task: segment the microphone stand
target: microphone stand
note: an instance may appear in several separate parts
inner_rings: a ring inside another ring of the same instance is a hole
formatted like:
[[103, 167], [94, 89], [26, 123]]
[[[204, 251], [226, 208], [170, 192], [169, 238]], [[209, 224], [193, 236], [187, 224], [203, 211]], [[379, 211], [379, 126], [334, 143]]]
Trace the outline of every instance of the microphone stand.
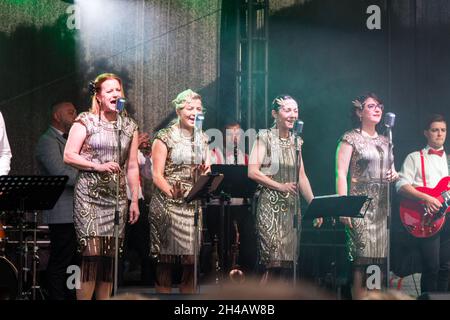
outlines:
[[[119, 204], [120, 198], [120, 170], [117, 174], [116, 187], [116, 200], [114, 218], [114, 234], [115, 242], [114, 265], [114, 280], [113, 295], [117, 295], [118, 283], [119, 247], [119, 234], [120, 212]], [[117, 127], [117, 160], [120, 168], [121, 158], [121, 132], [122, 120], [119, 112], [117, 115], [117, 119], [116, 123]]]
[[[197, 274], [198, 266], [198, 245], [199, 247], [198, 240], [198, 223], [200, 212], [198, 200], [196, 200], [194, 206], [195, 204], [194, 215], [194, 244], [193, 248], [194, 252], [194, 292], [198, 294], [198, 278]], [[201, 126], [198, 128], [194, 126], [194, 157], [195, 161], [194, 166], [197, 166], [197, 164], [203, 164], [203, 154], [201, 136], [202, 138], [201, 131], [202, 133]], [[198, 179], [200, 174], [199, 170], [195, 170], [194, 181], [194, 186]]]
[[295, 196], [295, 201], [293, 219], [293, 241], [294, 239], [293, 248], [293, 284], [295, 288], [297, 280], [297, 244], [298, 236], [297, 238], [298, 232], [298, 216], [297, 216], [300, 206], [300, 195], [298, 194], [300, 191], [299, 182], [300, 163], [299, 159], [301, 154], [298, 138], [298, 134], [294, 131], [295, 155], [295, 180], [297, 191], [298, 192]]
[[[391, 218], [391, 185], [389, 180], [387, 180], [387, 246], [386, 251], [387, 249], [386, 274], [386, 288], [389, 289], [390, 283], [390, 240]], [[387, 134], [389, 143], [388, 150], [388, 161], [387, 159], [388, 167], [389, 171], [392, 167], [391, 159], [392, 153], [392, 149], [393, 145], [392, 140], [392, 131], [391, 126], [387, 126]]]

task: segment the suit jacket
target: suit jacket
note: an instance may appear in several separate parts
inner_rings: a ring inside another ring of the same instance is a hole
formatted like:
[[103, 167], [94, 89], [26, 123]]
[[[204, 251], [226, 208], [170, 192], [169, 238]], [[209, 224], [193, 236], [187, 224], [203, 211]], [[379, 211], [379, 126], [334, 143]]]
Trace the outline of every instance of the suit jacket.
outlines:
[[40, 138], [37, 144], [35, 154], [40, 174], [47, 175], [67, 175], [69, 178], [67, 183], [65, 189], [52, 210], [47, 210], [43, 211], [43, 223], [50, 224], [73, 223], [73, 195], [75, 182], [78, 174], [78, 170], [68, 165], [64, 164], [63, 157], [66, 140], [61, 134], [51, 127], [50, 127]]

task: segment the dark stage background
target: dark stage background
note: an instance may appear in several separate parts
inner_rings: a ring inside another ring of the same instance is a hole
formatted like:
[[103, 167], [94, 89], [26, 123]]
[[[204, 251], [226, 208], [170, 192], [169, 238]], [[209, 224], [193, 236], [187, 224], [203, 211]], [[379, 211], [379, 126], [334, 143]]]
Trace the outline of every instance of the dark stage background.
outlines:
[[[66, 13], [70, 3], [56, 0], [0, 0], [0, 109], [4, 116], [13, 154], [11, 175], [36, 173], [33, 151], [38, 138], [47, 126], [48, 109], [52, 101], [61, 99], [74, 101], [80, 111], [86, 110], [89, 104], [86, 85], [95, 75], [107, 71], [118, 73], [124, 80], [131, 113], [143, 130], [151, 133], [172, 114], [170, 102], [181, 90], [189, 87], [202, 93], [207, 110], [206, 127], [220, 127], [234, 110], [236, 57], [236, 11], [239, 1], [231, 0], [138, 0], [134, 1], [112, 0], [78, 1], [79, 29], [67, 28], [72, 13]], [[450, 40], [450, 2], [446, 0], [275, 0], [269, 2], [269, 71], [268, 96], [270, 101], [278, 93], [287, 93], [297, 98], [300, 104], [300, 116], [304, 122], [304, 163], [315, 194], [334, 194], [335, 150], [338, 139], [350, 126], [349, 113], [352, 99], [364, 91], [374, 91], [383, 99], [387, 110], [398, 115], [394, 130], [395, 162], [398, 169], [406, 155], [424, 145], [421, 121], [429, 112], [441, 113], [450, 120]], [[323, 242], [327, 260], [333, 253], [326, 243], [333, 243], [333, 233], [327, 224], [321, 232], [305, 231], [303, 235], [302, 262], [304, 273], [313, 274], [329, 262], [320, 261], [309, 245]], [[366, 8], [377, 4], [381, 10], [381, 30], [368, 30]], [[337, 237], [342, 241], [342, 231], [338, 230]], [[337, 254], [343, 259], [341, 247]]]

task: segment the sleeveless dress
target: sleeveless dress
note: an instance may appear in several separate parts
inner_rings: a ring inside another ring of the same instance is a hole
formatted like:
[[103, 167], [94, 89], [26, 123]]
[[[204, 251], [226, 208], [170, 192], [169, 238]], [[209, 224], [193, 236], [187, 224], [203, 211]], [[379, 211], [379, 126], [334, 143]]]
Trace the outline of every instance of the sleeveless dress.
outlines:
[[[81, 148], [80, 155], [87, 160], [100, 164], [112, 161], [120, 163], [121, 174], [80, 170], [74, 189], [74, 223], [81, 253], [84, 257], [114, 257], [114, 216], [116, 205], [116, 182], [120, 174], [119, 198], [119, 237], [123, 239], [128, 207], [125, 178], [128, 155], [134, 132], [138, 130], [138, 126], [135, 121], [128, 117], [120, 117], [121, 128], [120, 135], [121, 147], [120, 160], [118, 156], [117, 129], [115, 122], [102, 121], [96, 113], [83, 112], [74, 120], [84, 125], [86, 129], [86, 138]], [[83, 280], [89, 279], [93, 273], [92, 269], [84, 271]], [[109, 274], [109, 270], [103, 270], [105, 274]], [[88, 269], [96, 267], [93, 263]]]
[[[184, 264], [193, 264], [194, 247], [195, 231], [194, 224], [195, 200], [188, 204], [184, 202], [184, 199], [173, 199], [167, 196], [159, 189], [155, 188], [150, 205], [150, 224], [151, 254], [158, 258], [159, 262], [166, 263], [171, 263], [180, 262]], [[176, 182], [180, 182], [185, 197], [194, 185], [195, 166], [194, 155], [194, 140], [193, 136], [184, 136], [177, 123], [167, 128], [162, 129], [156, 134], [155, 138], [163, 142], [167, 148], [167, 157], [164, 170], [164, 177], [172, 187]], [[198, 244], [200, 241], [200, 232], [202, 228], [202, 215], [201, 208], [199, 208], [198, 227]], [[207, 136], [203, 134], [202, 144], [203, 152], [208, 151]], [[200, 250], [200, 244], [196, 247]]]
[[349, 260], [362, 265], [374, 263], [382, 263], [383, 259], [387, 257], [387, 187], [386, 172], [390, 169], [393, 162], [393, 154], [391, 151], [391, 159], [388, 160], [389, 141], [385, 136], [379, 135], [375, 138], [364, 136], [359, 129], [354, 129], [344, 134], [340, 140], [349, 144], [353, 147], [349, 170], [350, 176], [349, 190], [348, 195], [366, 195], [373, 200], [367, 205], [362, 208], [362, 213], [366, 212], [364, 218], [352, 218], [353, 229], [346, 227], [347, 248], [349, 256]]
[[[289, 193], [285, 193], [274, 190], [258, 184], [259, 197], [257, 201], [256, 218], [256, 227], [258, 239], [258, 263], [266, 268], [292, 268], [294, 259], [294, 230], [293, 223], [296, 197]], [[262, 130], [258, 135], [258, 139], [266, 146], [266, 151], [260, 171], [278, 183], [292, 182], [296, 182], [295, 171], [295, 159], [296, 151], [294, 138], [291, 134], [287, 139], [279, 138], [273, 129], [268, 130]], [[300, 206], [298, 203], [298, 208], [295, 217], [300, 221]], [[299, 247], [300, 232], [298, 232], [297, 241], [297, 252]], [[300, 224], [298, 225], [297, 231], [300, 230]], [[301, 139], [298, 143], [302, 144]]]

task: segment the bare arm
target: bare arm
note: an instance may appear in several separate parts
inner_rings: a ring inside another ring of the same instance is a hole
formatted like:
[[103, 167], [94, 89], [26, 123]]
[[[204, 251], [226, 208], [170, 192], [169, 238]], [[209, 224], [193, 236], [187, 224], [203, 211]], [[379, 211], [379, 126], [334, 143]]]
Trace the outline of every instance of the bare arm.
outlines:
[[127, 178], [128, 184], [130, 188], [131, 194], [131, 202], [138, 202], [139, 186], [139, 174], [138, 153], [137, 155], [138, 147], [138, 134], [135, 130], [129, 151], [127, 165]]
[[[348, 171], [353, 150], [352, 146], [346, 142], [340, 142], [337, 149], [336, 160], [336, 187], [338, 195], [347, 195], [348, 191], [347, 179]], [[347, 217], [341, 217], [340, 221], [345, 224], [352, 228], [351, 219]]]
[[138, 133], [136, 130], [133, 134], [133, 138], [131, 144], [128, 155], [127, 168], [127, 177], [128, 185], [130, 189], [131, 193], [131, 202], [129, 208], [129, 221], [132, 225], [137, 222], [139, 217], [139, 207], [138, 203], [139, 185], [139, 174], [138, 151], [138, 144], [139, 146], [138, 137]]
[[301, 193], [304, 198], [308, 203], [308, 205], [312, 201], [314, 197], [310, 183], [305, 171], [305, 170], [302, 157], [300, 154], [300, 163], [299, 182], [299, 186]]
[[158, 189], [159, 189], [168, 197], [172, 197], [171, 186], [164, 177], [164, 171], [166, 160], [168, 155], [168, 151], [166, 146], [160, 139], [155, 139], [152, 146], [152, 151], [153, 173], [153, 182]]

